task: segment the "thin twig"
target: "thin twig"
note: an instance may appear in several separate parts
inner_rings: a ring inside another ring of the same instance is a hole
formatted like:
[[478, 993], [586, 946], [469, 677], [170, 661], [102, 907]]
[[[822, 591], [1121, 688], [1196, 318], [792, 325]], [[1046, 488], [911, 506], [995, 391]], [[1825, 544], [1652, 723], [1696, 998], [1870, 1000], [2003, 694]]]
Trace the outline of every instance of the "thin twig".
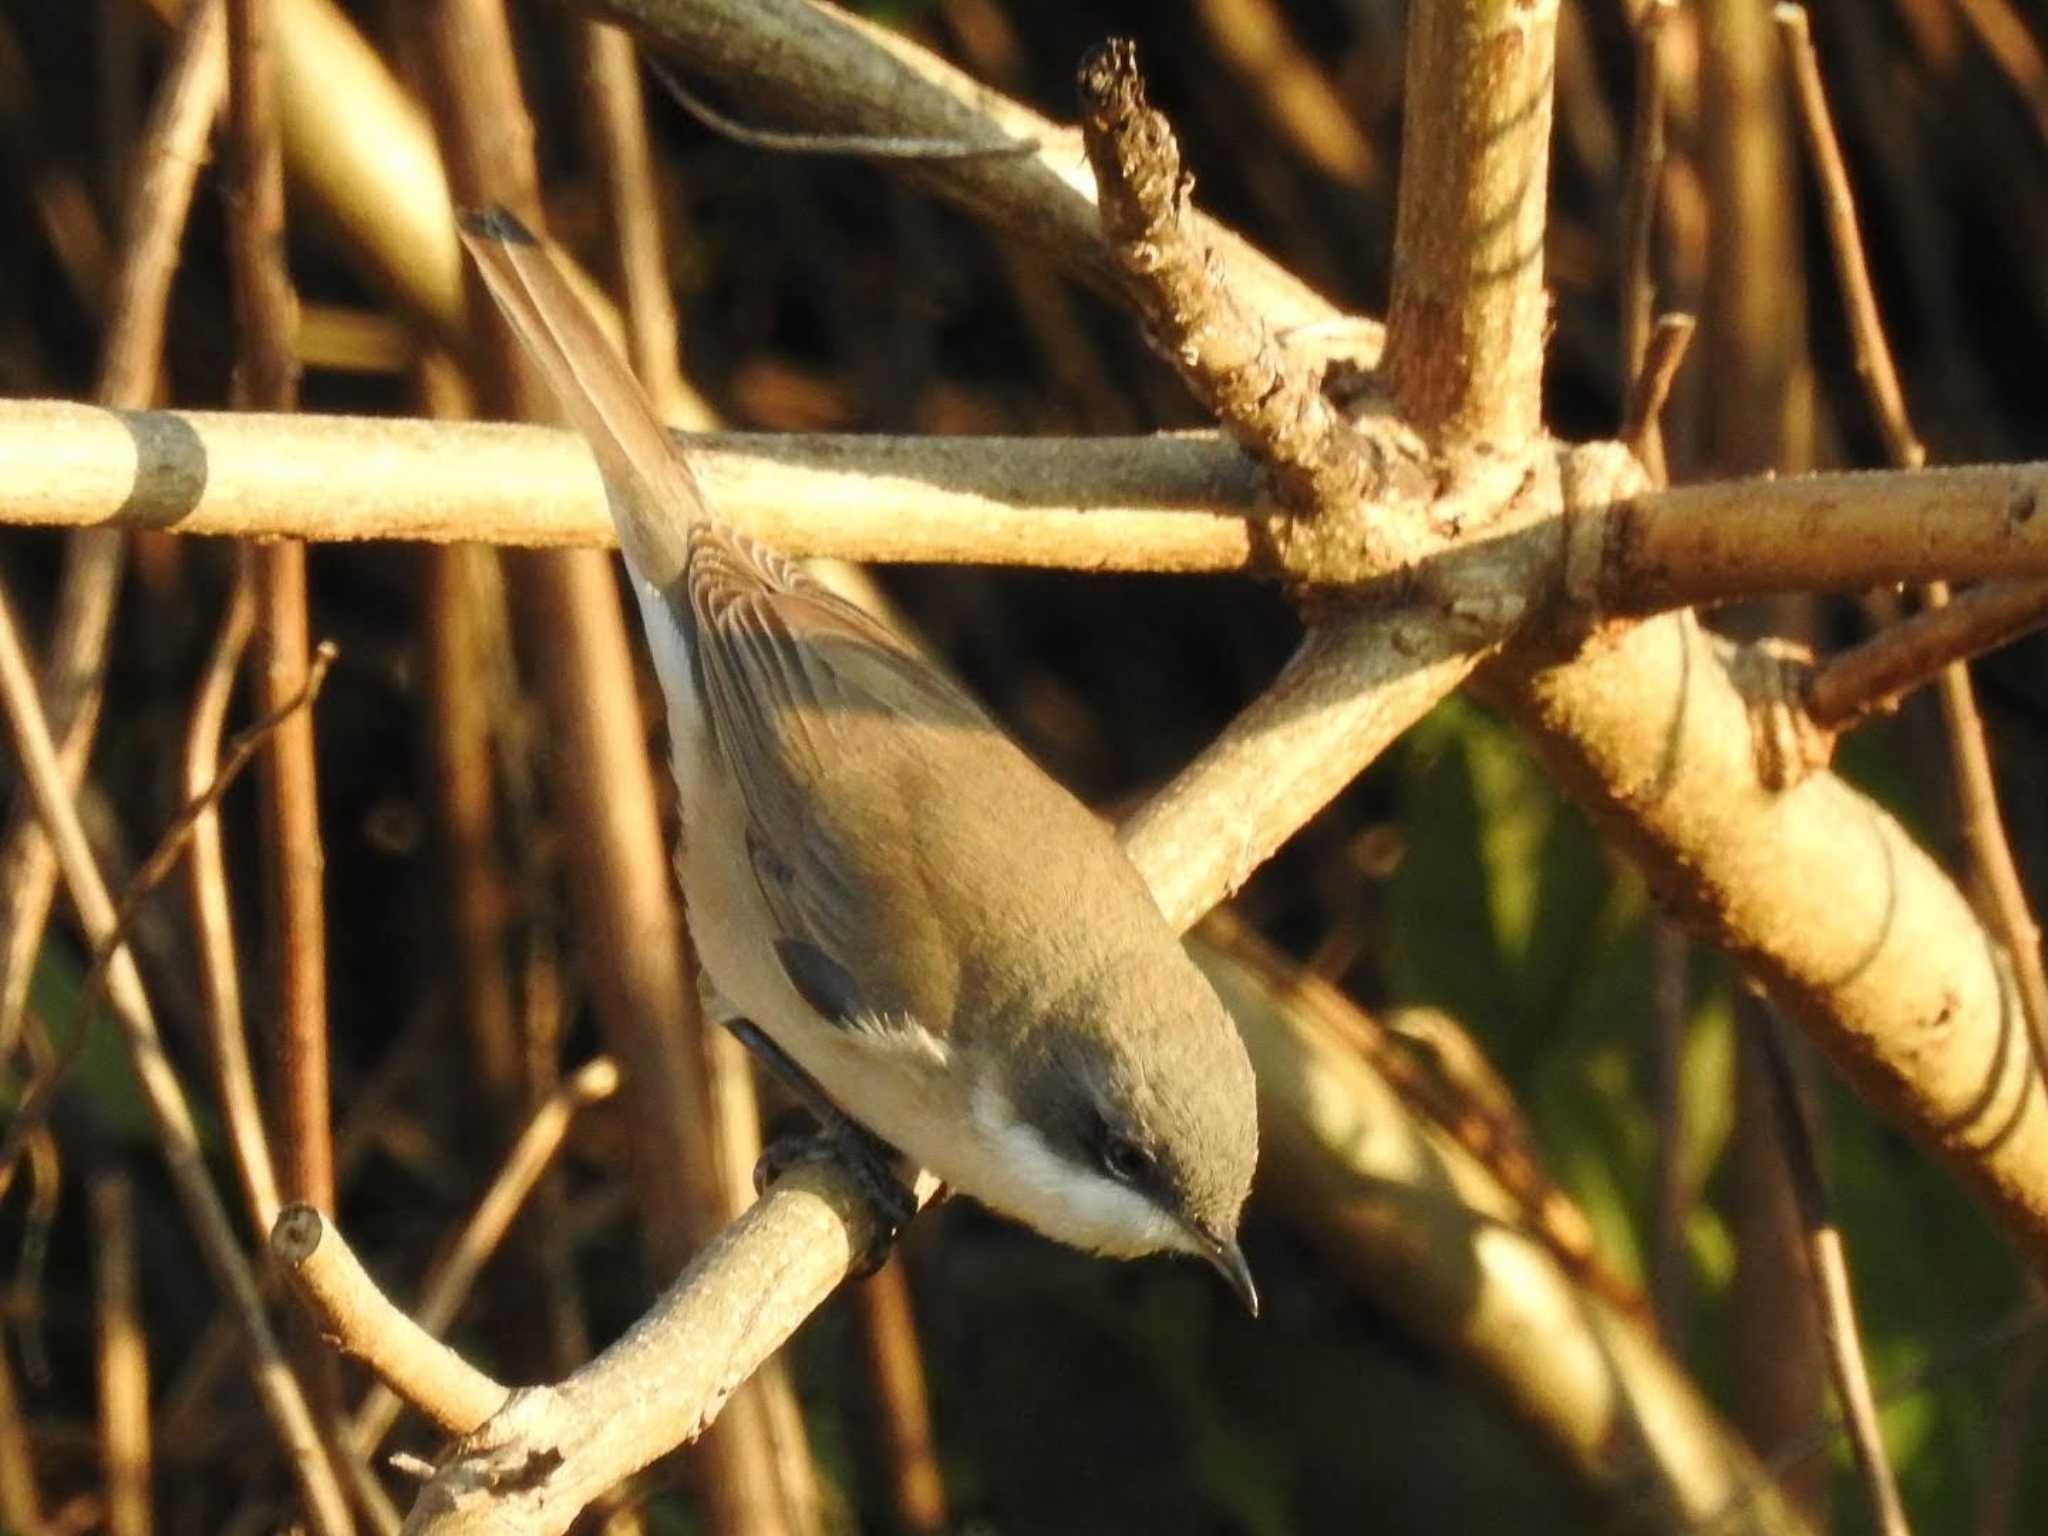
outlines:
[[[1965, 666], [1953, 665], [1940, 672], [1937, 685], [1950, 746], [1959, 821], [1974, 874], [1979, 882], [1988, 922], [2011, 959], [2018, 982], [2019, 1006], [2031, 1039], [2037, 1071], [2048, 1085], [2048, 967], [2044, 967], [2040, 929], [2034, 918], [2001, 817], [1987, 736]], [[1939, 585], [1929, 590], [1929, 599], [1939, 605], [1947, 591]]]
[[[8, 1310], [21, 1320], [21, 1350], [24, 1368], [31, 1383], [40, 1388], [50, 1385], [51, 1372], [43, 1321], [42, 1281], [52, 1232], [61, 1201], [63, 1161], [57, 1141], [46, 1124], [31, 1127], [23, 1144], [30, 1171], [30, 1193], [15, 1275], [7, 1301]], [[54, 1056], [38, 1059], [39, 1070], [53, 1074], [56, 1064]], [[12, 1167], [0, 1171], [0, 1191], [11, 1181]]]
[[658, 191], [633, 40], [607, 22], [583, 21], [576, 24], [582, 56], [582, 116], [602, 189], [632, 368], [666, 421], [700, 431], [714, 425], [710, 408], [687, 385], [680, 365], [677, 312], [670, 290]]
[[276, 711], [238, 735], [218, 776], [203, 792], [182, 807], [124, 890], [119, 906], [112, 908], [107, 932], [96, 937], [92, 959], [83, 981], [76, 1025], [56, 1064], [39, 1078], [16, 1111], [0, 1144], [0, 1178], [10, 1171], [29, 1133], [40, 1125], [69, 1072], [83, 1052], [100, 1000], [111, 997], [121, 1010], [117, 995], [130, 928], [150, 894], [175, 868], [203, 814], [214, 807], [271, 734], [300, 709], [310, 706], [317, 695], [336, 653], [331, 643], [322, 643], [302, 691]]
[[[2044, 1367], [2048, 1367], [2048, 1342], [2037, 1331], [2018, 1340], [1999, 1382], [1993, 1407], [1990, 1443], [1985, 1456], [1985, 1474], [1972, 1536], [2011, 1536], [2018, 1513], [2025, 1505], [2024, 1487], [2029, 1469], [2035, 1465], [2033, 1415]], [[2029, 1275], [2029, 1287], [2034, 1293], [2034, 1311], [2039, 1315], [2040, 1287]]]
[[[124, 242], [112, 282], [96, 400], [113, 409], [141, 409], [151, 405], [161, 367], [168, 295], [194, 186], [205, 159], [205, 142], [226, 85], [223, 0], [196, 0], [178, 31], [139, 143], [137, 160], [123, 213]], [[113, 530], [94, 529], [69, 541], [56, 603], [57, 616], [43, 683], [46, 711], [60, 739], [69, 785], [79, 783], [92, 739], [113, 609], [125, 561], [125, 538]], [[33, 815], [24, 809], [10, 824], [0, 862], [0, 911], [4, 915], [4, 947], [0, 947], [0, 1052], [17, 1034], [57, 877], [56, 863]]]
[[117, 1171], [95, 1180], [92, 1192], [98, 1350], [98, 1406], [109, 1536], [149, 1536], [152, 1526], [149, 1371], [140, 1312], [133, 1186]]
[[52, 153], [44, 132], [47, 116], [30, 62], [9, 24], [0, 21], [0, 136], [20, 169], [45, 242], [82, 308], [92, 312], [103, 303], [110, 260], [107, 237], [84, 179], [65, 157]]
[[189, 804], [201, 806], [190, 818], [191, 847], [187, 883], [214, 1074], [232, 1150], [255, 1236], [268, 1234], [281, 1204], [266, 1124], [249, 1056], [224, 852], [217, 803], [221, 793], [220, 737], [237, 670], [256, 623], [252, 559], [246, 548], [238, 552], [234, 582], [213, 650], [192, 704], [183, 757], [183, 787]]
[[1846, 732], [1871, 715], [1891, 710], [1903, 695], [1937, 677], [1946, 667], [1996, 650], [2048, 623], [2048, 582], [1988, 582], [1964, 591], [1943, 605], [1924, 607], [1920, 613], [1888, 626], [1858, 645], [1838, 653], [1818, 665], [1806, 689], [1806, 711], [1816, 726]]
[[1763, 1038], [1763, 1054], [1787, 1172], [1800, 1215], [1811, 1296], [1821, 1322], [1837, 1399], [1843, 1410], [1853, 1450], [1883, 1536], [1910, 1536], [1910, 1529], [1886, 1449], [1858, 1329], [1844, 1247], [1819, 1164], [1811, 1116], [1779, 1026], [1772, 1018]]
[[1691, 964], [1691, 941], [1678, 925], [1661, 913], [1651, 917], [1648, 1070], [1645, 1096], [1655, 1127], [1648, 1234], [1648, 1290], [1660, 1336], [1676, 1357], [1685, 1359], [1692, 1288], [1687, 1235], [1694, 1195], [1685, 1088], [1685, 1050]]
[[[694, 1000], [680, 961], [681, 918], [663, 841], [625, 622], [610, 561], [587, 551], [509, 560], [516, 607], [556, 748], [550, 753], [559, 815], [574, 832], [567, 844], [573, 920], [606, 1046], [624, 1071], [643, 1223], [655, 1269], [671, 1276], [725, 1215], [712, 1149], [702, 1057], [679, 1031], [693, 1015]], [[502, 204], [538, 225], [539, 201], [530, 125], [501, 0], [437, 0], [420, 11], [422, 54], [451, 187], [464, 205]], [[799, 1522], [806, 1502], [785, 1486], [757, 1410], [749, 1409], [701, 1445], [706, 1524], [722, 1536], [811, 1536]], [[478, 335], [487, 339], [476, 394], [492, 413], [549, 420], [555, 407], [479, 289]]]
[[1900, 468], [1918, 468], [1925, 460], [1925, 449], [1912, 429], [1892, 354], [1881, 322], [1863, 248], [1847, 170], [1832, 122], [1804, 7], [1780, 3], [1773, 13], [1787, 50], [1802, 127], [1822, 191], [1822, 204], [1853, 341], [1857, 372], [1875, 412], [1892, 462]]
[[[303, 1395], [285, 1363], [266, 1316], [259, 1289], [236, 1240], [228, 1213], [210, 1180], [198, 1134], [180, 1083], [166, 1058], [139, 974], [125, 948], [115, 949], [108, 966], [108, 988], [131, 1064], [154, 1124], [176, 1192], [215, 1279], [236, 1312], [259, 1398], [286, 1452], [313, 1528], [322, 1536], [345, 1536], [351, 1529], [346, 1507]], [[0, 691], [22, 771], [56, 851], [64, 878], [89, 937], [97, 944], [117, 934], [117, 912], [94, 860], [63, 777], [9, 602], [0, 594]]]
[[1636, 56], [1634, 109], [1621, 215], [1622, 352], [1620, 373], [1625, 383], [1642, 377], [1655, 307], [1654, 239], [1665, 159], [1665, 72], [1662, 66], [1661, 40], [1664, 28], [1676, 10], [1672, 0], [1652, 0], [1639, 11], [1633, 27]]
[[[424, 661], [434, 782], [435, 822], [444, 877], [445, 907], [464, 1025], [485, 1108], [498, 1126], [509, 1127], [524, 1099], [521, 1037], [510, 976], [510, 936], [519, 912], [500, 852], [493, 750], [492, 687], [478, 685], [480, 671], [487, 677], [492, 633], [484, 605], [501, 606], [501, 578], [495, 551], [468, 544], [424, 549]], [[470, 399], [465, 383], [443, 354], [424, 360], [419, 377], [423, 404], [437, 420], [467, 413]], [[496, 664], [510, 667], [509, 653]]]
[[1321, 59], [1292, 33], [1284, 7], [1275, 0], [1199, 0], [1194, 14], [1223, 66], [1245, 87], [1276, 138], [1327, 175], [1361, 189], [1370, 188], [1384, 177], [1384, 162], [1353, 115], [1353, 108]]
[[[717, 427], [717, 415], [681, 375], [676, 311], [668, 291], [666, 256], [634, 43], [625, 33], [604, 23], [582, 24], [586, 55], [586, 110], [603, 175], [606, 211], [618, 249], [619, 285], [629, 354], [635, 373], [667, 421], [699, 431]], [[696, 1056], [704, 1091], [701, 1114], [712, 1156], [712, 1186], [725, 1192], [716, 1212], [704, 1213], [706, 1232], [738, 1215], [754, 1198], [750, 1175], [762, 1149], [750, 1054], [729, 1032], [708, 1023], [694, 1006], [686, 1016], [670, 1021], [675, 1037]], [[791, 1532], [820, 1530], [817, 1476], [807, 1431], [784, 1364], [773, 1360], [739, 1392], [715, 1438], [744, 1448], [743, 1474], [780, 1503]], [[680, 948], [687, 1002], [697, 1000], [695, 960], [686, 936]], [[656, 59], [649, 62], [672, 90], [676, 82]], [[708, 1452], [714, 1458], [741, 1454], [716, 1444]]]
[[[2012, 959], [2019, 982], [2020, 1003], [2038, 1074], [2048, 1088], [2048, 965], [2001, 815], [1989, 747], [1966, 666], [1959, 663], [1943, 668], [1937, 682], [1950, 746], [1959, 819], [1991, 928]], [[1912, 471], [1922, 465], [1926, 454], [1910, 423], [1903, 392], [1869, 278], [1846, 169], [1836, 138], [1804, 9], [1780, 3], [1774, 13], [1792, 61], [1802, 121], [1823, 189], [1830, 233], [1856, 351], [1858, 371], [1896, 467]], [[1924, 589], [1927, 605], [1938, 610], [1950, 601], [1947, 582], [1933, 581]]]
[[1955, 0], [1955, 5], [1984, 48], [2024, 102], [2043, 142], [2048, 144], [2048, 63], [2022, 15], [2006, 0]]
[[1662, 443], [1660, 420], [1673, 381], [1685, 357], [1695, 331], [1695, 318], [1689, 314], [1673, 313], [1659, 316], [1650, 334], [1638, 372], [1633, 377], [1625, 410], [1622, 438], [1642, 462], [1652, 485], [1662, 487], [1668, 478]]
[[36, 1533], [45, 1530], [42, 1498], [36, 1472], [33, 1450], [22, 1414], [12, 1366], [4, 1346], [0, 1342], [0, 1523], [13, 1530]]

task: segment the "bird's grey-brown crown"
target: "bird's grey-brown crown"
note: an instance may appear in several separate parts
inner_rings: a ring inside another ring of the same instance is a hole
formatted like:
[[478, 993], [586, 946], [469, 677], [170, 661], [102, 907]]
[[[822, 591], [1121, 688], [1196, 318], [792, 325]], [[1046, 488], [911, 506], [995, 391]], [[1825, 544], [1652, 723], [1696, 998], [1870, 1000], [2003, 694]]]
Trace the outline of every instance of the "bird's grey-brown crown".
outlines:
[[1057, 1153], [1084, 1170], [1108, 1176], [1148, 1201], [1195, 1240], [1183, 1246], [1233, 1242], [1258, 1159], [1254, 1076], [1234, 1025], [1203, 976], [1172, 943], [1122, 957], [1042, 1021], [1034, 1049], [1021, 1053], [1014, 1093], [1021, 1114]]

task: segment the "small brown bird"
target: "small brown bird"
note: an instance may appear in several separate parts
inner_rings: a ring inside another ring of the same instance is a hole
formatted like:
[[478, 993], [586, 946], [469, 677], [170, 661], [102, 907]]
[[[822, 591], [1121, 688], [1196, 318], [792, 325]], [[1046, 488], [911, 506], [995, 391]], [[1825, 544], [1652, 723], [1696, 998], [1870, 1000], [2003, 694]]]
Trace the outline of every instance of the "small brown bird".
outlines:
[[1254, 1313], [1258, 1297], [1235, 1235], [1257, 1160], [1252, 1068], [1233, 1025], [1113, 836], [924, 657], [779, 555], [717, 522], [645, 396], [548, 251], [507, 212], [465, 216], [464, 238], [492, 293], [596, 454], [664, 692], [683, 826], [676, 863], [702, 964], [717, 993], [849, 1117], [963, 1193], [1058, 1240], [1106, 1255], [1191, 1252], [1215, 1266]]

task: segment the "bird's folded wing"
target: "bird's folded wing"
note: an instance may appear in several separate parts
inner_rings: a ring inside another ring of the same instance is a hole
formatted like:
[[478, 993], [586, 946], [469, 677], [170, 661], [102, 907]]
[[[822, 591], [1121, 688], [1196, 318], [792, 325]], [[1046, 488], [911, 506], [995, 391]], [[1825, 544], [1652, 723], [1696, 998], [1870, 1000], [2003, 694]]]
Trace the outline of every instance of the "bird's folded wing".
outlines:
[[872, 1025], [893, 1014], [935, 1008], [916, 979], [948, 979], [919, 964], [919, 951], [944, 953], [944, 939], [921, 904], [918, 819], [944, 814], [932, 797], [950, 766], [990, 747], [1005, 765], [1012, 753], [984, 712], [915, 651], [865, 613], [804, 575], [794, 563], [736, 533], [704, 525], [693, 531], [686, 567], [671, 599], [687, 602], [699, 690], [713, 738], [741, 792], [755, 876], [780, 929], [784, 969], [820, 1010]]

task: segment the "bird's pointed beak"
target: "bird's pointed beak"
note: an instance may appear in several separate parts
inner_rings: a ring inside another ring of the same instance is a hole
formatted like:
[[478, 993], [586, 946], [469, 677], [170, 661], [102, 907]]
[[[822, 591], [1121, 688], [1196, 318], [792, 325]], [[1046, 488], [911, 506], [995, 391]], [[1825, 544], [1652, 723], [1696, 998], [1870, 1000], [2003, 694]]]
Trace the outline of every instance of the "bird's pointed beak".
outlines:
[[1238, 1243], [1234, 1240], [1218, 1239], [1204, 1235], [1202, 1253], [1230, 1286], [1253, 1319], [1258, 1316], [1260, 1309], [1258, 1292], [1247, 1262]]

